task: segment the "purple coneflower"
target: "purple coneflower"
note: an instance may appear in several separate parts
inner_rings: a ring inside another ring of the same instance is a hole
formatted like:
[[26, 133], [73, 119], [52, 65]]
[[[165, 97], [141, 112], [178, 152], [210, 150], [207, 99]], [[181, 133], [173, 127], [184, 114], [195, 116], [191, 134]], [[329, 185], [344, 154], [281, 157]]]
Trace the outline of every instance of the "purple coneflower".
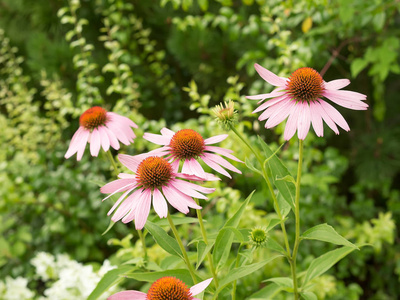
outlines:
[[305, 67], [297, 70], [291, 74], [289, 78], [280, 77], [259, 65], [255, 63], [255, 69], [262, 78], [269, 83], [277, 87], [272, 93], [250, 96], [246, 96], [247, 99], [259, 100], [271, 99], [258, 107], [253, 113], [265, 110], [258, 118], [260, 121], [267, 120], [265, 127], [272, 128], [288, 118], [284, 133], [284, 139], [289, 140], [294, 135], [297, 129], [299, 139], [304, 140], [308, 133], [311, 123], [317, 136], [323, 136], [323, 120], [336, 134], [340, 134], [336, 124], [348, 132], [350, 129], [347, 123], [341, 114], [331, 105], [321, 98], [324, 97], [337, 104], [344, 107], [355, 110], [366, 110], [369, 106], [361, 100], [366, 100], [366, 96], [359, 93], [340, 89], [346, 86], [351, 82], [347, 79], [342, 79], [325, 82], [320, 74], [312, 68]]

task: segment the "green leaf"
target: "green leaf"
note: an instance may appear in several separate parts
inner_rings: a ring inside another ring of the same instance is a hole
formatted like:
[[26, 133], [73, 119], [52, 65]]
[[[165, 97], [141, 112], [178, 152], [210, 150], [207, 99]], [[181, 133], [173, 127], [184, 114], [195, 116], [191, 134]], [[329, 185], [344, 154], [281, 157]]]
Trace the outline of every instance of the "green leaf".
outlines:
[[130, 273], [125, 275], [125, 277], [135, 279], [139, 281], [152, 282], [153, 282], [162, 277], [167, 276], [172, 276], [177, 278], [181, 280], [188, 285], [191, 286], [193, 285], [193, 281], [190, 274], [188, 270], [184, 269], [172, 269], [170, 270], [161, 271], [155, 272], [150, 272]]
[[339, 261], [350, 253], [356, 249], [352, 247], [345, 246], [338, 249], [328, 252], [317, 258], [312, 261], [308, 269], [304, 280], [303, 285], [304, 286], [310, 281], [315, 278], [323, 274]]
[[263, 149], [265, 156], [269, 158], [268, 163], [270, 169], [272, 174], [272, 179], [273, 183], [280, 193], [285, 201], [288, 203], [293, 211], [295, 210], [294, 205], [295, 201], [295, 197], [296, 187], [292, 182], [288, 182], [284, 180], [275, 180], [276, 177], [283, 178], [287, 176], [292, 176], [285, 165], [282, 162], [274, 153], [262, 139], [259, 135], [259, 142]]
[[94, 290], [92, 292], [87, 299], [89, 300], [93, 300], [97, 299], [106, 291], [111, 287], [119, 282], [123, 279], [122, 275], [124, 275], [128, 273], [133, 271], [136, 267], [128, 266], [122, 266], [118, 268], [108, 271], [98, 283]]
[[243, 213], [251, 198], [255, 191], [253, 191], [242, 204], [237, 211], [226, 223], [222, 229], [219, 233], [216, 239], [213, 254], [213, 261], [218, 263], [216, 267], [217, 269], [225, 264], [228, 258], [233, 240], [234, 236], [234, 232], [231, 230], [223, 230], [228, 227], [236, 228], [238, 225], [241, 217]]
[[203, 12], [207, 11], [208, 7], [208, 0], [198, 0], [198, 3], [200, 7]]
[[333, 227], [327, 224], [321, 224], [316, 226], [309, 229], [303, 233], [301, 237], [302, 239], [317, 240], [332, 243], [338, 245], [348, 246], [351, 247], [359, 249], [358, 248], [358, 247], [337, 233]]
[[220, 283], [219, 287], [215, 293], [219, 293], [225, 287], [232, 282], [238, 279], [246, 276], [260, 269], [270, 262], [279, 257], [282, 257], [282, 255], [276, 255], [264, 261], [240, 267], [234, 269], [221, 280]]
[[246, 298], [246, 300], [271, 300], [276, 299], [276, 297], [282, 289], [283, 288], [275, 284], [271, 284], [267, 286], [258, 291], [250, 296], [251, 297]]
[[286, 255], [287, 254], [284, 248], [277, 242], [273, 239], [272, 238], [268, 238], [265, 245], [266, 248], [273, 250]]
[[198, 255], [197, 259], [196, 270], [197, 270], [203, 261], [206, 256], [214, 245], [215, 241], [215, 240], [211, 242], [210, 243], [210, 240], [208, 245], [206, 245], [204, 241], [199, 241], [197, 245], [197, 255]]
[[176, 256], [183, 257], [182, 253], [176, 240], [167, 234], [162, 228], [148, 220], [147, 221], [145, 227], [153, 237], [159, 246], [169, 253]]
[[296, 182], [294, 178], [290, 175], [287, 175], [283, 177], [276, 176], [275, 181], [284, 180], [282, 181], [290, 182], [294, 184], [296, 184]]
[[301, 292], [300, 294], [303, 299], [308, 300], [318, 300], [318, 297], [312, 292]]
[[271, 278], [264, 281], [262, 282], [266, 282], [270, 281], [276, 284], [281, 287], [285, 288], [289, 288], [293, 289], [293, 279], [288, 277], [277, 277], [275, 278]]
[[255, 167], [250, 160], [246, 157], [245, 160], [245, 165], [251, 170], [262, 175], [262, 172]]
[[115, 221], [114, 223], [111, 219], [108, 227], [102, 234], [102, 235], [106, 235], [104, 234], [108, 233], [108, 231], [115, 225]]
[[369, 62], [365, 59], [360, 58], [356, 58], [351, 64], [351, 73], [353, 78], [357, 77], [358, 74], [367, 66]]
[[[198, 223], [200, 221], [196, 218], [188, 217], [181, 217], [173, 215], [171, 215], [174, 225], [178, 225], [194, 223]], [[152, 222], [160, 226], [169, 226], [169, 223], [167, 219], [166, 218], [160, 219], [161, 218], [157, 218], [155, 219], [157, 220]], [[208, 221], [204, 220], [202, 221], [206, 222]]]

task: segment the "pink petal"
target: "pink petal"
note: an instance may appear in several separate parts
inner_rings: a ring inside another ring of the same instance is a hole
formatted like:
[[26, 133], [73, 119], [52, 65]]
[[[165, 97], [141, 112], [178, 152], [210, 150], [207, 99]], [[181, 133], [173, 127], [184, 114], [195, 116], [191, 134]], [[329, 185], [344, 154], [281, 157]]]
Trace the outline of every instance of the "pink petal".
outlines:
[[92, 156], [97, 157], [100, 149], [100, 145], [101, 143], [100, 139], [100, 135], [97, 128], [96, 128], [92, 131], [90, 139], [90, 151]]
[[291, 97], [285, 93], [284, 95], [277, 97], [262, 104], [256, 109], [251, 113], [256, 113], [265, 109], [271, 106], [280, 102], [289, 99], [290, 101]]
[[[203, 193], [207, 194], [211, 193], [215, 191], [215, 188], [208, 188], [189, 182], [178, 179], [174, 179], [173, 181], [178, 181], [180, 185], [184, 185], [188, 188], [193, 189], [191, 190], [196, 190]], [[208, 174], [207, 172], [206, 174]], [[180, 175], [179, 173], [178, 175]]]
[[136, 180], [128, 179], [118, 179], [106, 184], [106, 185], [100, 188], [101, 193], [107, 194], [112, 193], [116, 191], [123, 191], [127, 189], [122, 189], [125, 187], [131, 184], [137, 183], [136, 182]]
[[[319, 114], [328, 126], [337, 134], [339, 134], [339, 131], [336, 125], [322, 107], [320, 103], [319, 102], [315, 102], [315, 106], [314, 108]], [[322, 101], [320, 98], [319, 101]]]
[[241, 174], [241, 171], [235, 167], [233, 165], [223, 158], [215, 154], [207, 153], [205, 153], [201, 158], [207, 157], [207, 158], [224, 167], [225, 168], [237, 173]]
[[204, 148], [207, 152], [208, 151], [220, 154], [235, 161], [243, 163], [244, 162], [240, 160], [234, 156], [229, 153], [231, 153], [234, 151], [226, 149], [220, 147], [212, 146], [207, 146]]
[[105, 201], [106, 200], [115, 194], [119, 192], [120, 192], [124, 191], [128, 189], [135, 188], [137, 186], [137, 182], [133, 182], [131, 183], [126, 185], [122, 187], [121, 188], [116, 190], [103, 199], [102, 201]]
[[259, 75], [266, 81], [271, 84], [275, 86], [284, 86], [286, 85], [286, 81], [285, 79], [280, 77], [268, 70], [264, 68], [258, 64], [254, 64], [254, 66]]
[[193, 199], [193, 198], [183, 193], [179, 190], [172, 186], [171, 185], [171, 189], [178, 194], [181, 199], [190, 207], [196, 209], [202, 209], [202, 207], [197, 204]]
[[181, 161], [177, 160], [174, 160], [176, 161], [171, 162], [172, 170], [174, 173], [177, 173], [179, 168], [179, 162]]
[[232, 178], [229, 173], [218, 164], [213, 161], [204, 155], [201, 158], [206, 164], [217, 172], [230, 178]]
[[189, 209], [187, 205], [176, 191], [175, 193], [175, 189], [171, 188], [167, 186], [163, 186], [162, 189], [163, 192], [168, 202], [175, 208], [181, 212], [185, 214], [189, 213]]
[[138, 128], [138, 125], [136, 124], [130, 119], [124, 116], [122, 116], [116, 113], [112, 112], [107, 112], [107, 115], [110, 115], [114, 117], [114, 118], [122, 123], [126, 124], [126, 125], [134, 128]]
[[324, 83], [325, 90], [326, 89], [331, 90], [338, 90], [344, 87], [345, 87], [350, 84], [350, 80], [346, 79], [337, 79], [339, 80], [334, 80], [327, 82]]
[[129, 139], [121, 129], [113, 122], [108, 122], [106, 125], [108, 129], [112, 132], [119, 141], [126, 145], [129, 145], [130, 143]]
[[143, 193], [139, 203], [137, 205], [135, 211], [135, 230], [139, 230], [143, 228], [147, 220], [150, 211], [151, 203], [151, 190], [149, 189], [145, 189]]
[[168, 208], [167, 203], [164, 197], [160, 191], [156, 188], [153, 192], [153, 205], [155, 212], [160, 216], [158, 217], [163, 218], [167, 217], [168, 212]]
[[171, 140], [171, 138], [167, 136], [160, 135], [148, 133], [145, 133], [143, 136], [143, 138], [155, 144], [160, 145], [169, 145]]
[[283, 105], [282, 105], [274, 111], [274, 113], [270, 116], [265, 125], [266, 128], [271, 128], [277, 125], [286, 119], [290, 112], [292, 107], [296, 104], [296, 102], [292, 100], [287, 100], [287, 102], [282, 101]]
[[90, 134], [90, 132], [85, 130], [80, 138], [78, 148], [77, 157], [77, 161], [80, 161], [82, 157], [88, 141]]
[[301, 109], [299, 113], [298, 124], [298, 138], [302, 140], [304, 140], [306, 137], [309, 131], [311, 122], [310, 110], [309, 106], [307, 102], [304, 102], [299, 105], [301, 105]]
[[179, 180], [180, 181], [171, 180], [170, 183], [175, 188], [182, 193], [187, 195], [191, 197], [202, 199], [208, 199], [207, 197], [200, 193], [194, 190], [183, 184], [180, 183], [183, 181]]
[[224, 140], [228, 137], [228, 134], [221, 134], [223, 135], [218, 135], [204, 140], [206, 146], [207, 145], [214, 144], [220, 142]]
[[72, 138], [68, 149], [64, 157], [67, 159], [77, 152], [80, 145], [80, 141], [83, 133], [85, 130], [83, 127], [79, 127], [77, 131], [74, 134]]
[[258, 100], [262, 99], [262, 100], [271, 98], [283, 95], [287, 92], [283, 91], [277, 91], [275, 90], [270, 93], [264, 94], [255, 95], [251, 96], [246, 96], [247, 99], [252, 100]]
[[160, 129], [162, 130], [160, 131], [163, 136], [166, 136], [172, 138], [175, 134], [175, 132], [169, 129], [164, 127], [165, 128]]
[[125, 173], [119, 173], [118, 176], [118, 178], [123, 179], [130, 179], [134, 180], [136, 179], [136, 175]]
[[310, 105], [311, 119], [312, 125], [316, 134], [318, 137], [322, 137], [323, 135], [323, 123], [322, 118], [318, 112], [315, 108], [315, 104], [313, 100], [312, 102], [311, 100]]
[[[344, 107], [355, 110], [365, 110], [368, 108], [368, 104], [361, 102], [361, 100], [365, 100], [365, 95], [353, 92], [340, 90], [334, 91], [325, 90], [323, 93], [323, 97], [324, 96], [333, 102]], [[354, 93], [353, 95], [351, 94], [347, 94], [346, 92], [350, 93]]]
[[136, 205], [141, 196], [143, 190], [142, 189], [138, 189], [128, 196], [117, 209], [115, 213], [111, 219], [112, 221], [116, 222], [118, 221], [125, 216], [130, 212], [133, 213]]
[[124, 291], [114, 294], [107, 298], [107, 300], [146, 300], [147, 298], [147, 294], [137, 291], [131, 290], [127, 290], [129, 291]]
[[205, 172], [199, 163], [193, 158], [192, 158], [184, 161], [181, 173], [192, 175], [195, 175], [201, 178], [205, 178], [206, 176]]
[[111, 147], [112, 147], [116, 150], [119, 150], [120, 146], [118, 140], [112, 131], [105, 126], [104, 125], [104, 130], [107, 134], [108, 135]]
[[104, 151], [107, 152], [109, 149], [110, 145], [110, 141], [107, 133], [105, 129], [107, 127], [103, 126], [99, 126], [98, 129], [100, 137], [101, 144]]
[[191, 292], [193, 296], [197, 295], [202, 292], [206, 289], [213, 279], [214, 278], [210, 278], [195, 285], [190, 288], [190, 292]]
[[108, 212], [107, 215], [109, 216], [118, 206], [121, 202], [122, 200], [126, 198], [126, 196], [135, 188], [128, 190], [119, 197], [119, 198]]
[[134, 156], [123, 154], [119, 154], [118, 157], [119, 161], [126, 167], [133, 172], [136, 173], [138, 167], [141, 162], [142, 162], [143, 158], [143, 157]]
[[339, 111], [338, 111], [332, 106], [328, 103], [322, 100], [319, 101], [322, 107], [332, 120], [333, 121], [343, 129], [346, 131], [349, 131], [350, 129], [346, 121], [340, 113]]
[[299, 108], [300, 106], [298, 102], [295, 106], [293, 106], [289, 114], [289, 117], [286, 124], [284, 134], [284, 138], [285, 140], [289, 140], [292, 138], [296, 131], [297, 127], [297, 123], [299, 115]]

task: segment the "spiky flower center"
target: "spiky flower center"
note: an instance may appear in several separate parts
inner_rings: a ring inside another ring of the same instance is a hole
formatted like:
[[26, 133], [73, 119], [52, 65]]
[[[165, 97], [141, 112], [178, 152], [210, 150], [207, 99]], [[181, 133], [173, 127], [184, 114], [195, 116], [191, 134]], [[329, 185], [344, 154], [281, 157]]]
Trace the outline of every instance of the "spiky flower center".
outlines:
[[169, 145], [174, 156], [181, 160], [182, 159], [187, 159], [196, 158], [204, 152], [205, 145], [203, 137], [197, 132], [191, 129], [184, 129], [179, 131], [173, 136]]
[[193, 298], [189, 289], [185, 283], [178, 279], [174, 277], [162, 277], [153, 283], [149, 290], [147, 294], [147, 298], [145, 299], [152, 300], [192, 300]]
[[265, 229], [260, 227], [253, 228], [250, 234], [250, 239], [254, 246], [259, 247], [260, 247], [264, 246], [267, 241], [268, 237], [268, 235]]
[[293, 98], [296, 101], [306, 101], [308, 102], [313, 101], [321, 97], [324, 87], [323, 80], [321, 76], [318, 72], [311, 68], [303, 67], [293, 72], [289, 78], [286, 88], [288, 92]]
[[92, 130], [100, 126], [100, 125], [104, 125], [107, 120], [107, 111], [101, 107], [97, 106], [96, 106], [87, 110], [80, 116], [80, 120], [79, 121], [81, 126], [88, 130]]
[[165, 185], [169, 182], [172, 177], [172, 167], [168, 161], [163, 158], [159, 157], [148, 157], [142, 161], [139, 165], [136, 173], [136, 177], [139, 182], [144, 188], [148, 188], [153, 189], [161, 187]]

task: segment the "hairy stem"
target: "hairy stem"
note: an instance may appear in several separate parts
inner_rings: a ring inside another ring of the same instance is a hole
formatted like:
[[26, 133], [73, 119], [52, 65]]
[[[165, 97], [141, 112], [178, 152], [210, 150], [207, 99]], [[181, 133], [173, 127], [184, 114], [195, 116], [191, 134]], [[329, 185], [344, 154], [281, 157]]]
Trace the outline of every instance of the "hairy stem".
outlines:
[[[196, 210], [197, 215], [199, 222], [199, 223], [201, 230], [202, 236], [205, 244], [206, 244], [207, 247], [209, 243], [208, 244], [207, 234], [204, 225], [201, 210], [197, 209]], [[207, 258], [210, 265], [210, 267], [214, 281], [215, 286], [217, 289], [219, 284], [218, 281], [216, 271], [211, 254], [209, 251], [207, 254]], [[194, 199], [199, 206], [199, 200], [195, 198]]]
[[293, 251], [291, 268], [292, 270], [293, 283], [295, 299], [299, 299], [298, 287], [296, 269], [296, 261], [300, 240], [300, 212], [299, 208], [300, 188], [300, 184], [302, 167], [303, 157], [303, 140], [299, 140], [299, 157], [297, 174], [296, 185], [295, 208], [295, 242]]
[[168, 221], [176, 239], [178, 243], [180, 248], [183, 255], [184, 260], [187, 266], [194, 283], [195, 284], [199, 283], [198, 282], [197, 278], [196, 278], [194, 270], [192, 265], [191, 264], [184, 246], [183, 245], [182, 241], [174, 224], [169, 212], [168, 211], [167, 217]]
[[113, 171], [115, 176], [118, 176], [119, 172], [119, 170], [113, 157], [110, 150], [106, 151], [107, 156], [110, 161], [110, 163], [111, 163], [113, 167]]

